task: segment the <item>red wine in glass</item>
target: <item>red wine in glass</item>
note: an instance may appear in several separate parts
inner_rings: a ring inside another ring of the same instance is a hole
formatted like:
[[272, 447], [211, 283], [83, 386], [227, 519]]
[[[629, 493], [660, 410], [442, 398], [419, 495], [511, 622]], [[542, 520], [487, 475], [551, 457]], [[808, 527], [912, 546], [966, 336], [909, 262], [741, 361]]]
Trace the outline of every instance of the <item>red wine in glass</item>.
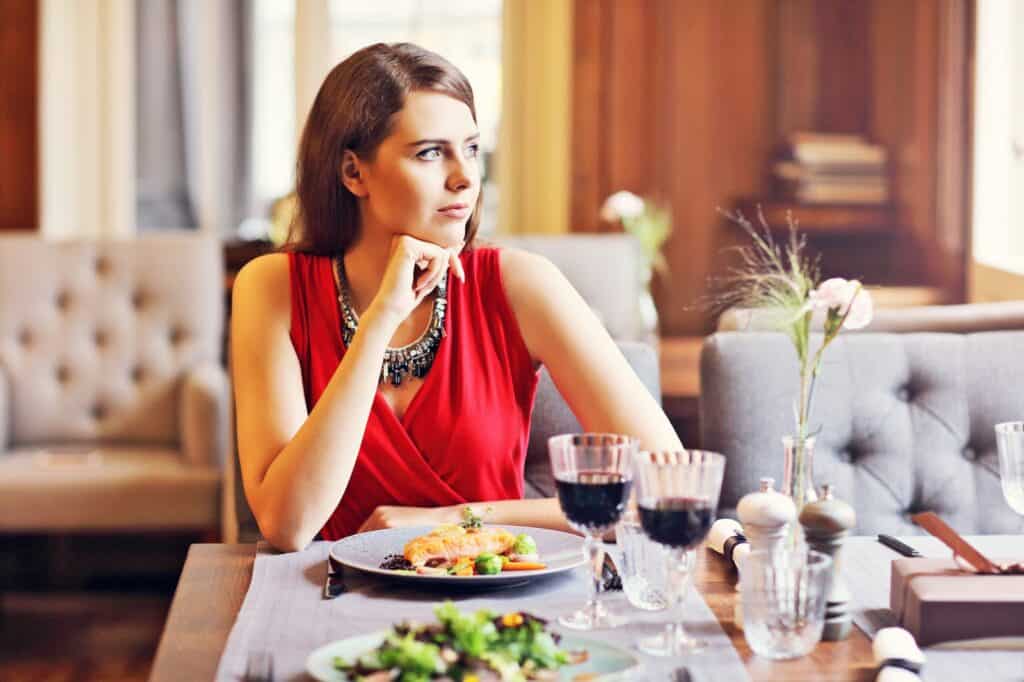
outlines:
[[689, 548], [699, 543], [706, 537], [715, 518], [715, 510], [707, 499], [687, 497], [668, 497], [655, 500], [650, 507], [641, 502], [639, 509], [641, 524], [646, 534], [655, 542], [674, 548]]
[[556, 478], [556, 485], [560, 506], [571, 524], [581, 530], [585, 529], [598, 530], [609, 528], [621, 518], [630, 493], [632, 482], [621, 473], [615, 472], [585, 470]]

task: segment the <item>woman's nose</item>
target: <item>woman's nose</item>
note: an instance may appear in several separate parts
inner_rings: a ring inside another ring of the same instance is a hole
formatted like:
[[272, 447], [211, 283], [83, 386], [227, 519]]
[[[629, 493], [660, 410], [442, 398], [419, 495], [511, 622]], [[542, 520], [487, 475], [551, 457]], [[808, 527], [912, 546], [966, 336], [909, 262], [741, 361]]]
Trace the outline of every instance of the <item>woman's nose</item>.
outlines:
[[449, 175], [447, 184], [450, 191], [463, 191], [472, 187], [474, 180], [474, 169], [469, 165], [476, 163], [471, 159], [456, 159], [453, 164], [453, 167]]

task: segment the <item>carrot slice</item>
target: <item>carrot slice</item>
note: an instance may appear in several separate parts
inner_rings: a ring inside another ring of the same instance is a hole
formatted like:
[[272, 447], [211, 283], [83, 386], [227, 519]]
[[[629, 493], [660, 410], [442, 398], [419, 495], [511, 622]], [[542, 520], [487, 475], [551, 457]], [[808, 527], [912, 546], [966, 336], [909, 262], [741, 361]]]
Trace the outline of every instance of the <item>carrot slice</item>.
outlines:
[[504, 571], [515, 571], [538, 570], [546, 568], [546, 564], [539, 562], [516, 562], [511, 561], [505, 563], [502, 569]]

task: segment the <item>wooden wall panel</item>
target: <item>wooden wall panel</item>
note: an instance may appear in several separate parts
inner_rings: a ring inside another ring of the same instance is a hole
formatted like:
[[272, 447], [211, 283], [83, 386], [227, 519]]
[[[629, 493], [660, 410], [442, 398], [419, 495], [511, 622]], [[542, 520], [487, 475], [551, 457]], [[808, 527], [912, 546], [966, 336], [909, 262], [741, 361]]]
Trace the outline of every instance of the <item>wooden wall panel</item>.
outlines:
[[[890, 281], [941, 286], [956, 297], [956, 282], [963, 280], [967, 178], [965, 169], [968, 111], [964, 111], [969, 27], [962, 25], [974, 0], [950, 0], [955, 9], [931, 0], [849, 2], [845, 0], [751, 0], [733, 3], [710, 0], [576, 0], [574, 30], [576, 61], [574, 65], [572, 227], [580, 232], [613, 229], [596, 218], [600, 202], [613, 191], [627, 189], [646, 196], [665, 197], [673, 210], [675, 230], [666, 248], [672, 279], [657, 282], [655, 292], [664, 331], [670, 334], [702, 334], [712, 327], [711, 315], [697, 304], [708, 291], [709, 278], [723, 273], [727, 264], [724, 248], [736, 244], [739, 232], [726, 226], [715, 211], [745, 197], [768, 197], [771, 189], [766, 170], [775, 149], [796, 129], [862, 133], [888, 147], [899, 222], [893, 235], [849, 246], [872, 264], [872, 249], [890, 249], [891, 259], [880, 253], [878, 263], [896, 263]], [[956, 196], [939, 212], [939, 186]]]
[[0, 0], [0, 230], [32, 230], [38, 227], [38, 125], [37, 121], [38, 35], [38, 2], [26, 0]]

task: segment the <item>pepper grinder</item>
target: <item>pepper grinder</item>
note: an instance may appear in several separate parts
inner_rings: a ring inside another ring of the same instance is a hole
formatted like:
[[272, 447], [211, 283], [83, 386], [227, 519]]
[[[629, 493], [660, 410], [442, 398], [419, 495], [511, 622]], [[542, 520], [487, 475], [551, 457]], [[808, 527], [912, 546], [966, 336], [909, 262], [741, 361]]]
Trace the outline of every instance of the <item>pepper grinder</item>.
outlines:
[[737, 511], [744, 533], [749, 541], [752, 551], [764, 550], [773, 552], [782, 546], [786, 539], [789, 526], [796, 520], [796, 508], [791, 498], [773, 489], [774, 478], [761, 478], [759, 491], [745, 495], [739, 502]]
[[832, 558], [831, 575], [831, 587], [827, 597], [825, 623], [822, 640], [833, 641], [844, 639], [851, 631], [852, 619], [849, 608], [851, 596], [848, 588], [842, 577], [841, 560], [844, 540], [856, 523], [856, 516], [852, 507], [847, 503], [834, 497], [831, 486], [827, 484], [822, 486], [819, 500], [805, 505], [800, 515], [799, 520], [804, 529], [806, 540], [811, 549], [827, 554]]

